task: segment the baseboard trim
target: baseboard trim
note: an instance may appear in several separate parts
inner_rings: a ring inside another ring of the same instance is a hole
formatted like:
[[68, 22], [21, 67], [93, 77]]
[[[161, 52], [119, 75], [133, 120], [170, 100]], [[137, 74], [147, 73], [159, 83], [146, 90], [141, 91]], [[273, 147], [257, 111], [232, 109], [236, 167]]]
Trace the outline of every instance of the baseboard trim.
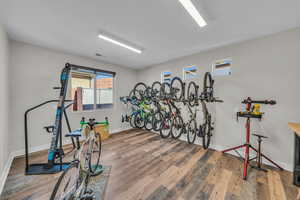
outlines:
[[4, 188], [5, 183], [9, 173], [14, 157], [13, 153], [10, 153], [8, 157], [8, 159], [5, 166], [3, 171], [0, 177], [0, 197]]
[[129, 128], [124, 128], [116, 129], [111, 131], [110, 134], [115, 134], [125, 131], [132, 129], [134, 128], [131, 127], [127, 127]]

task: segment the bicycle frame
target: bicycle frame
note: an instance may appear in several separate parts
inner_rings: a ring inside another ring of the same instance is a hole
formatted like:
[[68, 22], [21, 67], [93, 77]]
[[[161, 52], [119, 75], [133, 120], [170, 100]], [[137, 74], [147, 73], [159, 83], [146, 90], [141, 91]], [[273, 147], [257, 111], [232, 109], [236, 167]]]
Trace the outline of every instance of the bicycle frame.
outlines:
[[[80, 200], [83, 194], [86, 192], [90, 177], [91, 177], [91, 172], [89, 167], [89, 163], [91, 158], [91, 156], [93, 149], [93, 144], [96, 139], [97, 141], [96, 134], [100, 134], [101, 133], [97, 133], [94, 131], [94, 127], [92, 127], [88, 124], [86, 122], [82, 123], [81, 121], [81, 127], [84, 132], [84, 134], [86, 138], [85, 140], [80, 147], [75, 153], [75, 162], [78, 162], [79, 168], [79, 177], [81, 180], [79, 185], [74, 193], [74, 197], [72, 197], [76, 200]], [[85, 155], [84, 154], [85, 158], [82, 158], [81, 155], [84, 147], [87, 142], [88, 144], [88, 149]], [[107, 121], [103, 122], [99, 122], [95, 124], [100, 124], [109, 125]], [[101, 134], [100, 136], [101, 139]]]

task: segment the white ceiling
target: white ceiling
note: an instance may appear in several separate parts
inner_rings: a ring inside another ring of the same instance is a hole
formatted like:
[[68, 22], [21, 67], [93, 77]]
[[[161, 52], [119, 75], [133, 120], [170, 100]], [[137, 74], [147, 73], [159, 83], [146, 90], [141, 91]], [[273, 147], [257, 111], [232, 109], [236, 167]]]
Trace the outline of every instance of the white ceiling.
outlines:
[[[208, 23], [206, 27], [200, 28], [177, 0], [53, 0], [0, 0], [0, 20], [6, 27], [11, 38], [17, 40], [50, 48], [99, 59], [104, 61], [134, 68], [141, 68], [198, 52], [227, 44], [250, 39], [300, 26], [300, 0], [192, 0]], [[141, 55], [97, 38], [97, 34], [101, 31], [105, 31], [145, 49]], [[95, 57], [96, 52], [105, 55], [102, 57]]]

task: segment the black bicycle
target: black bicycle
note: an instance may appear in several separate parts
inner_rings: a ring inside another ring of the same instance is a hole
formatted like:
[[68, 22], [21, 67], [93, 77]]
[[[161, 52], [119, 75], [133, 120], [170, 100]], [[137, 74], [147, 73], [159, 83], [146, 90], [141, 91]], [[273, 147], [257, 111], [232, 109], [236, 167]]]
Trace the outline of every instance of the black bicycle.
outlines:
[[202, 94], [201, 94], [204, 99], [208, 102], [212, 102], [214, 99], [214, 81], [210, 72], [206, 72], [204, 77], [203, 90]]
[[171, 82], [170, 87], [170, 97], [173, 99], [178, 101], [186, 99], [185, 98], [185, 83], [178, 77], [174, 77]]
[[133, 90], [133, 93], [136, 98], [140, 101], [142, 101], [147, 104], [148, 104], [148, 105], [152, 103], [151, 87], [148, 87], [145, 83], [141, 82], [140, 82], [136, 84]]
[[[198, 99], [201, 103], [203, 115], [203, 121], [201, 125], [199, 127], [197, 134], [197, 136], [202, 138], [202, 144], [205, 150], [209, 147], [214, 128], [214, 124], [212, 120], [212, 116], [209, 112], [207, 108], [206, 103], [220, 102], [224, 102], [214, 97], [214, 80], [213, 80], [210, 72], [206, 72], [204, 77], [203, 90], [203, 91]], [[194, 143], [195, 139], [193, 139]]]

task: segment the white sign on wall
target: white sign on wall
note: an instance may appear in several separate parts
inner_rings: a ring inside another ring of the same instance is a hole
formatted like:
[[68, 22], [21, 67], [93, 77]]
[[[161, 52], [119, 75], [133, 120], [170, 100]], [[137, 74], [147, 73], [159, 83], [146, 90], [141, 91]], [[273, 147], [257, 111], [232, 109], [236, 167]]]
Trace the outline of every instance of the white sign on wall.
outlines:
[[232, 73], [232, 59], [230, 58], [226, 58], [228, 59], [217, 60], [219, 61], [214, 62], [212, 68], [212, 72], [213, 76], [222, 76], [231, 75]]
[[161, 81], [162, 83], [166, 82], [170, 83], [172, 78], [172, 73], [169, 71], [166, 71], [162, 72], [162, 79]]
[[197, 67], [195, 66], [189, 66], [184, 68], [183, 69], [183, 80], [187, 80], [189, 79], [196, 78], [197, 76]]

